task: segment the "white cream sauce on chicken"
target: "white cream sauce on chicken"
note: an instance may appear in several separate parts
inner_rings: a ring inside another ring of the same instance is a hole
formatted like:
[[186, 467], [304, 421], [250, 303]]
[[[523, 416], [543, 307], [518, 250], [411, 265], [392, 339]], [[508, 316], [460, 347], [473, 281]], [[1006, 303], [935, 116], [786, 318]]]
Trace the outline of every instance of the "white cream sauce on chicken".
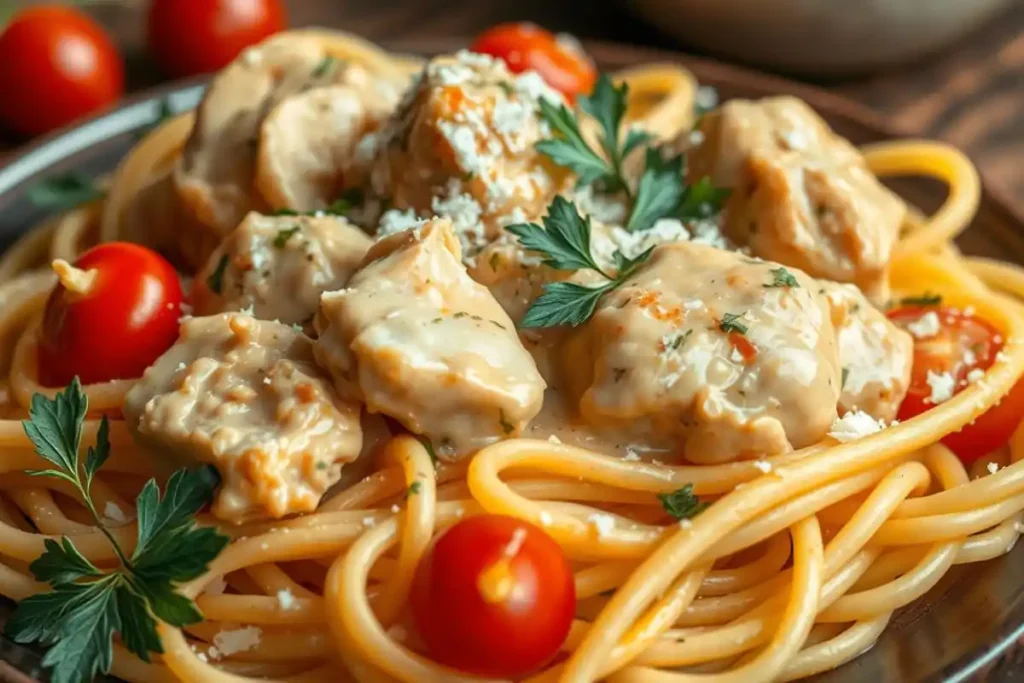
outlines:
[[354, 460], [361, 451], [360, 406], [341, 399], [314, 360], [311, 340], [284, 324], [259, 320], [243, 314], [227, 313], [187, 320], [182, 324], [179, 341], [157, 360], [127, 394], [122, 410], [132, 435], [145, 448], [171, 460], [189, 458], [217, 466], [222, 480], [212, 511], [219, 518], [230, 521], [282, 516], [315, 510], [326, 490], [340, 479], [342, 464]]
[[725, 231], [737, 244], [749, 246], [754, 254], [799, 268], [816, 277], [857, 284], [874, 302], [887, 298], [889, 260], [905, 213], [904, 203], [871, 173], [859, 151], [837, 134], [804, 102], [788, 96], [755, 101], [732, 100], [705, 116], [700, 127], [704, 141], [688, 154], [688, 174], [691, 182], [708, 175], [716, 186], [733, 189], [725, 208]]
[[815, 281], [796, 269], [787, 271], [795, 285], [775, 287], [773, 270], [781, 266], [698, 245], [678, 243], [657, 247], [650, 261], [624, 285], [602, 299], [597, 312], [566, 347], [563, 366], [569, 369], [571, 393], [579, 397], [579, 413], [589, 424], [629, 430], [639, 440], [661, 445], [681, 445], [688, 460], [707, 463], [783, 452], [819, 441], [835, 419], [841, 372], [831, 319], [824, 299], [818, 295]]
[[369, 142], [365, 153], [373, 155], [370, 185], [375, 195], [388, 198], [397, 212], [410, 211], [425, 218], [435, 214], [450, 216], [468, 259], [499, 234], [503, 225], [540, 216], [567, 174], [550, 163], [534, 146], [551, 132], [538, 114], [541, 97], [557, 103], [564, 100], [531, 71], [514, 77], [501, 61], [482, 55], [460, 52], [457, 56], [432, 59], [409, 92], [391, 123]]
[[344, 167], [356, 142], [388, 115], [397, 102], [397, 87], [367, 87], [371, 78], [363, 69], [331, 57], [320, 42], [311, 36], [283, 35], [247, 50], [214, 78], [197, 111], [196, 121], [175, 173], [175, 183], [181, 199], [198, 221], [219, 238], [231, 230], [251, 210], [290, 208], [302, 211], [321, 209], [328, 205], [344, 187]]
[[833, 322], [836, 328], [840, 359], [843, 369], [843, 382], [839, 405], [840, 413], [859, 410], [879, 419], [891, 422], [895, 417], [909, 386], [914, 344], [911, 335], [894, 324], [880, 311], [873, 306], [855, 286], [822, 281], [821, 285], [832, 309]]
[[226, 311], [248, 310], [257, 318], [310, 327], [322, 293], [341, 288], [360, 264], [372, 242], [368, 236], [343, 218], [335, 216], [267, 216], [251, 212], [242, 223], [223, 240], [197, 276], [193, 296], [196, 314], [203, 315]]
[[540, 410], [545, 383], [517, 335], [513, 322], [486, 288], [470, 279], [461, 262], [460, 248], [448, 219], [435, 219], [424, 226], [395, 235], [377, 243], [367, 257], [368, 263], [352, 277], [344, 289], [324, 294], [316, 324], [319, 335], [314, 350], [318, 362], [331, 373], [341, 394], [365, 404], [368, 410], [390, 416], [414, 433], [428, 436], [440, 457], [464, 456], [488, 444], [518, 434]]

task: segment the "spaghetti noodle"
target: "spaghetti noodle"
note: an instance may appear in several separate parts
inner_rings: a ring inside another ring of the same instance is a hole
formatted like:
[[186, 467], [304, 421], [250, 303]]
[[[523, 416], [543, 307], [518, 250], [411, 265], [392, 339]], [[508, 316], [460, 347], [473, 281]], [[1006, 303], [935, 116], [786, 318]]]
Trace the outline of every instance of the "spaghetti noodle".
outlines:
[[[1000, 330], [1007, 341], [1005, 355], [976, 383], [916, 418], [844, 444], [831, 440], [762, 461], [678, 466], [626, 460], [551, 441], [513, 438], [483, 448], [467, 463], [433, 465], [423, 444], [408, 436], [394, 436], [384, 448], [377, 472], [323, 502], [316, 512], [284, 520], [220, 526], [234, 539], [203, 576], [181, 588], [204, 611], [206, 622], [184, 630], [159, 626], [165, 655], [145, 664], [116, 645], [113, 674], [128, 681], [168, 681], [466, 681], [478, 679], [431, 662], [407, 636], [404, 608], [416, 565], [435, 536], [462, 517], [483, 511], [508, 515], [542, 526], [573, 562], [579, 610], [561, 659], [528, 681], [713, 682], [793, 680], [838, 667], [871, 647], [895, 611], [924, 595], [955, 564], [988, 560], [1009, 551], [1018, 537], [1024, 502], [1024, 430], [980, 466], [996, 472], [970, 472], [939, 440], [974, 420], [1005, 396], [1024, 371], [1024, 272], [1011, 265], [961, 256], [950, 241], [969, 224], [979, 201], [979, 176], [964, 156], [942, 143], [905, 141], [872, 145], [864, 150], [868, 165], [879, 176], [913, 174], [938, 178], [950, 187], [945, 204], [930, 218], [912, 214], [894, 252], [889, 285], [898, 293], [935, 292], [955, 306], [970, 307]], [[193, 125], [191, 112], [168, 121], [146, 136], [113, 173], [106, 199], [82, 207], [28, 233], [0, 259], [0, 390], [4, 418], [0, 424], [0, 593], [17, 601], [42, 589], [26, 567], [43, 552], [44, 539], [67, 535], [90, 561], [103, 565], [116, 558], [60, 480], [26, 478], [20, 471], [40, 465], [20, 424], [34, 393], [54, 394], [37, 380], [35, 350], [43, 304], [56, 279], [40, 267], [56, 258], [71, 260], [91, 243], [138, 237], [137, 198], [165, 181]], [[695, 81], [676, 65], [639, 67], [616, 75], [632, 86], [630, 119], [664, 140], [690, 125]], [[151, 470], [122, 421], [111, 422], [112, 455], [94, 488], [98, 509], [112, 504], [125, 511]], [[393, 55], [350, 35], [317, 32], [329, 52], [379, 75], [407, 76], [420, 67], [419, 60]], [[684, 525], [655, 522], [661, 507], [656, 496], [689, 484], [714, 504]], [[256, 645], [215, 662], [209, 650], [218, 631], [257, 626], [263, 634]], [[117, 415], [131, 381], [119, 380], [86, 387], [92, 415]], [[597, 534], [590, 520], [596, 513], [614, 517], [612, 529]], [[173, 235], [176, 212], [145, 230]], [[113, 530], [129, 546], [134, 526]], [[282, 590], [294, 597], [286, 609], [276, 597]], [[401, 497], [416, 479], [418, 496]], [[95, 434], [98, 420], [88, 420], [84, 433]]]

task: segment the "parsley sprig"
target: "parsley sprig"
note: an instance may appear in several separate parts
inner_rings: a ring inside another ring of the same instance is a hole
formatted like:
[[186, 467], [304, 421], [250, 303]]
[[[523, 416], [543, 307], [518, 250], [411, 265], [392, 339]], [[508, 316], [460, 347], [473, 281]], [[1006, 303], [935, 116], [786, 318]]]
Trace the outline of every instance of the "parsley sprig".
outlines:
[[705, 510], [710, 504], [699, 499], [693, 492], [693, 484], [687, 484], [681, 488], [669, 493], [658, 494], [658, 498], [661, 502], [664, 509], [676, 520], [691, 519]]
[[80, 172], [68, 172], [50, 176], [28, 190], [27, 198], [35, 207], [54, 212], [67, 210], [101, 198], [106, 194], [90, 178]]
[[29, 475], [51, 477], [69, 482], [77, 491], [120, 562], [115, 570], [100, 569], [78, 551], [71, 539], [45, 540], [45, 552], [28, 567], [37, 580], [50, 584], [54, 590], [23, 599], [6, 625], [6, 634], [18, 642], [51, 646], [42, 660], [54, 683], [88, 683], [99, 673], [108, 673], [112, 663], [112, 636], [118, 632], [126, 648], [144, 661], [150, 661], [149, 652], [163, 653], [156, 629], [156, 619], [181, 628], [202, 621], [202, 615], [191, 600], [175, 591], [174, 585], [198, 577], [230, 540], [212, 528], [195, 526], [194, 515], [209, 501], [219, 480], [213, 467], [178, 471], [171, 476], [162, 499], [155, 480], [147, 481], [137, 499], [137, 536], [134, 550], [129, 554], [105, 525], [91, 497], [91, 482], [110, 454], [107, 418], [102, 418], [94, 446], [88, 448], [83, 464], [79, 454], [88, 401], [76, 376], [68, 388], [51, 399], [39, 394], [33, 396], [29, 419], [22, 424], [37, 453], [57, 468], [29, 471]]
[[572, 271], [583, 269], [593, 270], [605, 278], [606, 282], [597, 286], [586, 286], [571, 282], [556, 282], [545, 284], [543, 293], [531, 303], [521, 322], [522, 327], [552, 327], [562, 325], [578, 326], [592, 316], [601, 297], [625, 282], [650, 255], [653, 247], [630, 259], [617, 250], [614, 254], [616, 273], [607, 273], [594, 258], [590, 249], [591, 222], [589, 217], [582, 217], [573, 203], [560, 196], [556, 196], [542, 220], [543, 226], [531, 223], [506, 226], [506, 230], [517, 236], [521, 245], [543, 255], [543, 263], [557, 270]]
[[[626, 227], [631, 231], [649, 230], [659, 218], [672, 217], [687, 220], [709, 217], [718, 211], [728, 191], [714, 188], [706, 177], [691, 186], [685, 185], [683, 178], [683, 160], [681, 154], [665, 158], [659, 148], [652, 146], [652, 138], [648, 133], [635, 129], [628, 129], [623, 138], [622, 131], [628, 100], [628, 84], [615, 86], [607, 75], [602, 74], [598, 79], [592, 94], [577, 98], [580, 109], [597, 123], [600, 132], [599, 149], [592, 148], [582, 133], [579, 115], [562, 104], [555, 104], [544, 99], [540, 101], [541, 116], [552, 129], [553, 137], [538, 142], [536, 148], [556, 164], [575, 172], [580, 186], [593, 185], [598, 191], [611, 194], [622, 193], [630, 207]], [[624, 165], [630, 154], [645, 146], [644, 168], [634, 190], [625, 176]]]

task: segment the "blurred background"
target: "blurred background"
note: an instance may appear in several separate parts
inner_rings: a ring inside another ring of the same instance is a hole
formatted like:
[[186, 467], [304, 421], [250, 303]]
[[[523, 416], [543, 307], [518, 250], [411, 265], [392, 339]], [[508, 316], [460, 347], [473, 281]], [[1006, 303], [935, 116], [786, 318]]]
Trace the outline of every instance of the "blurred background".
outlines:
[[[976, 160], [990, 185], [1021, 213], [1024, 209], [1024, 43], [1024, 0], [82, 0], [64, 3], [0, 0], [0, 129], [0, 155], [33, 137], [93, 109], [107, 107], [121, 96], [176, 78], [215, 68], [245, 45], [282, 26], [322, 25], [344, 29], [396, 48], [452, 37], [468, 39], [499, 22], [529, 20], [578, 37], [680, 50], [809, 82], [879, 111], [893, 127], [907, 134], [939, 137], [962, 147]], [[80, 54], [71, 54], [73, 77], [85, 80], [86, 92], [75, 95], [61, 85], [61, 74], [32, 52], [65, 37], [80, 37]], [[42, 99], [33, 103], [27, 92], [38, 89]], [[64, 4], [63, 12], [44, 9]]]

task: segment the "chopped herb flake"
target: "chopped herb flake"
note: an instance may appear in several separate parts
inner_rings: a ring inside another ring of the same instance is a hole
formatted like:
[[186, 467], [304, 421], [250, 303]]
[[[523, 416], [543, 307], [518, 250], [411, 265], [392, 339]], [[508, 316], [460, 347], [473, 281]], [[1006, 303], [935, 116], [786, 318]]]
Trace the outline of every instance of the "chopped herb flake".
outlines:
[[794, 275], [788, 271], [785, 267], [770, 269], [773, 279], [771, 283], [764, 285], [767, 288], [790, 287], [800, 287], [799, 283]]
[[736, 314], [726, 313], [720, 322], [719, 329], [724, 332], [735, 332], [741, 335], [746, 335], [749, 328], [738, 321], [743, 317], [744, 313]]
[[690, 519], [699, 514], [709, 507], [709, 503], [701, 501], [693, 492], [693, 484], [687, 484], [681, 488], [670, 493], [658, 494], [658, 498], [666, 512], [677, 520]]

